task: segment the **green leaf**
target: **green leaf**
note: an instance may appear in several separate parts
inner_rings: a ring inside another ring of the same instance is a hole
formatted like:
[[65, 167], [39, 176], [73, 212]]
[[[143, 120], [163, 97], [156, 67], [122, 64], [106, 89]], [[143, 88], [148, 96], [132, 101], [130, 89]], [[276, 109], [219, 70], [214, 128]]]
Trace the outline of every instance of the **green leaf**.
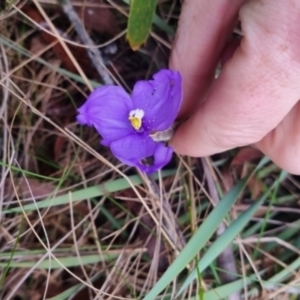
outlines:
[[148, 37], [151, 27], [157, 3], [157, 0], [131, 0], [130, 7], [130, 12], [127, 27], [127, 34], [126, 38], [128, 39], [130, 45], [133, 50], [137, 50], [143, 43], [145, 43]]
[[[174, 37], [175, 33], [175, 30], [169, 25], [160, 17], [156, 14], [154, 14], [152, 22], [154, 24], [159, 28], [164, 31], [168, 34], [169, 34]], [[129, 5], [130, 5], [130, 0], [123, 0], [123, 2]]]

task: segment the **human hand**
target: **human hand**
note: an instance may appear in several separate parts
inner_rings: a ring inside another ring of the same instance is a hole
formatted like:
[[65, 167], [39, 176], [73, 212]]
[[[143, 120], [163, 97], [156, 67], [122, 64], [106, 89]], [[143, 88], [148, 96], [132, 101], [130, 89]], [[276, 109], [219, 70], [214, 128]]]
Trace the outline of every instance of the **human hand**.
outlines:
[[[173, 48], [169, 68], [182, 72], [184, 97], [180, 117], [191, 115], [189, 119], [179, 127], [170, 143], [177, 153], [193, 156], [207, 156], [237, 147], [253, 144], [281, 167], [292, 173], [300, 174], [300, 37], [299, 29], [300, 15], [300, 0], [254, 0], [250, 1], [240, 0], [220, 0], [216, 1], [190, 0], [184, 3], [176, 39]], [[238, 14], [241, 22], [243, 37], [233, 54], [232, 45], [226, 45], [228, 38], [236, 23]], [[230, 57], [226, 62], [218, 79], [214, 79], [215, 67], [221, 57]]]

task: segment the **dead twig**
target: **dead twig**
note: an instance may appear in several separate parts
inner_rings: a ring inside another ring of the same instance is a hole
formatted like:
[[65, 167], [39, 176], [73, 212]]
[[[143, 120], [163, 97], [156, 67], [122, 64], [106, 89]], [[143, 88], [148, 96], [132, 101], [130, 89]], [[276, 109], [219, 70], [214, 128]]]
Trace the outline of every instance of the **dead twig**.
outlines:
[[88, 55], [93, 65], [97, 71], [102, 80], [104, 84], [109, 85], [114, 83], [110, 75], [104, 65], [104, 61], [102, 57], [101, 53], [87, 33], [78, 15], [74, 9], [73, 6], [69, 0], [60, 0], [61, 5], [64, 12], [68, 17], [71, 23], [74, 27], [79, 37], [84, 45], [91, 46], [87, 50]]

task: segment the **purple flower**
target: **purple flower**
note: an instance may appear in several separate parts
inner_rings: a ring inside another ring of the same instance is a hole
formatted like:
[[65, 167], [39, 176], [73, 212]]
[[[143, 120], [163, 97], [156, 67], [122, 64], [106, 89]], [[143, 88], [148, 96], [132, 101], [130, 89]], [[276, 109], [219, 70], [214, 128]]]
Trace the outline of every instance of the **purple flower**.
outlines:
[[79, 114], [76, 119], [80, 124], [85, 125], [94, 126], [99, 133], [104, 139], [100, 142], [104, 145], [109, 146], [112, 152], [119, 160], [128, 165], [135, 166], [148, 173], [153, 172], [161, 168], [169, 162], [172, 155], [173, 149], [164, 143], [153, 138], [158, 133], [170, 129], [178, 113], [181, 104], [182, 96], [181, 77], [179, 72], [164, 69], [160, 71], [153, 76], [153, 80], [145, 81], [138, 81], [135, 85], [131, 97], [120, 86], [105, 86], [98, 88], [90, 95], [85, 103], [78, 110]]

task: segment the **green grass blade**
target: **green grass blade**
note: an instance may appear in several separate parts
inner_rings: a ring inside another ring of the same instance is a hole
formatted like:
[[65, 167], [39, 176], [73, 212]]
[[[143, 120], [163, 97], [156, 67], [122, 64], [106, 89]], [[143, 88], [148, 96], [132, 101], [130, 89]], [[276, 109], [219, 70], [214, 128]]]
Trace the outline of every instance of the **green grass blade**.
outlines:
[[236, 236], [245, 226], [249, 221], [253, 215], [266, 198], [265, 194], [260, 200], [255, 203], [247, 210], [240, 215], [211, 246], [199, 261], [198, 265], [190, 274], [181, 287], [177, 295], [178, 296], [190, 285], [192, 281], [197, 279], [197, 268], [201, 272], [209, 266], [218, 256], [233, 240]]
[[219, 224], [216, 220], [222, 220], [226, 215], [244, 188], [247, 181], [247, 179], [244, 179], [234, 186], [230, 192], [226, 195], [212, 211], [198, 229], [182, 251], [176, 259], [170, 266], [167, 270], [150, 291], [144, 298], [144, 300], [153, 300], [186, 266], [205, 245], [214, 233], [217, 228], [218, 228]]
[[153, 20], [153, 24], [154, 24], [159, 28], [172, 36], [176, 35], [175, 34], [175, 33], [174, 29], [170, 26], [162, 19], [159, 16], [155, 15], [154, 14]]
[[[71, 256], [59, 258], [55, 258], [58, 260], [51, 259], [50, 262], [47, 257], [46, 260], [40, 262], [37, 266], [37, 268], [44, 269], [58, 269], [62, 268], [61, 264], [62, 265], [68, 268], [82, 265], [93, 264], [98, 263], [102, 261], [110, 261], [116, 258], [120, 255], [121, 251], [119, 252], [117, 251], [109, 253], [103, 253], [103, 256], [97, 255], [84, 255], [80, 256], [80, 260], [77, 256]], [[30, 261], [10, 261], [10, 267], [19, 268], [30, 268], [37, 264], [35, 260]], [[6, 262], [0, 262], [0, 267], [5, 267]]]
[[20, 237], [22, 230], [23, 225], [24, 217], [22, 216], [19, 228], [18, 235], [13, 246], [10, 253], [8, 253], [8, 260], [5, 264], [4, 270], [1, 276], [0, 277], [0, 290], [2, 289], [4, 281], [5, 281], [6, 276], [8, 273], [11, 266], [11, 262], [13, 261], [14, 256], [16, 252], [17, 246], [19, 242]]
[[[47, 199], [33, 203], [22, 206], [24, 211], [34, 211], [37, 209], [56, 206], [60, 205], [67, 204], [72, 200], [72, 202], [76, 202], [84, 200], [88, 198], [92, 198], [101, 196], [126, 189], [131, 187], [129, 183], [125, 178], [122, 178], [111, 181], [109, 181], [101, 185], [94, 186], [90, 187], [52, 198]], [[129, 179], [134, 186], [141, 184], [142, 182], [141, 178], [137, 175], [129, 176]], [[18, 213], [22, 212], [22, 207], [15, 207], [17, 208], [5, 209], [2, 211], [4, 214], [11, 213]], [[171, 175], [176, 173], [174, 170], [167, 170], [161, 172], [163, 178]], [[158, 177], [155, 173], [154, 177], [155, 179]]]
[[[9, 253], [7, 253], [7, 257], [11, 268], [30, 268], [34, 266], [41, 269], [59, 269], [63, 266], [67, 268], [80, 266], [85, 265], [98, 263], [103, 261], [107, 261], [109, 262], [117, 258], [125, 252], [123, 248], [119, 250], [103, 251], [102, 255], [96, 254], [86, 254], [78, 256], [73, 254], [74, 250], [70, 248], [68, 253], [63, 252], [59, 253], [53, 253], [54, 257], [50, 257], [51, 261], [49, 261], [49, 256], [45, 256], [45, 260], [41, 260], [37, 265], [37, 259], [39, 259], [38, 255], [33, 255], [35, 251], [29, 251], [27, 256], [25, 251], [22, 252], [23, 254], [22, 258], [15, 255], [12, 260], [8, 257]], [[140, 249], [134, 250], [128, 250], [129, 254], [134, 256], [140, 254]], [[7, 265], [7, 261], [0, 261], [0, 267], [4, 267]], [[56, 256], [60, 254], [66, 255], [61, 257]], [[44, 254], [40, 251], [46, 251], [44, 250], [39, 250], [40, 254]], [[4, 255], [1, 259], [3, 260]]]
[[72, 288], [67, 289], [63, 292], [53, 297], [45, 299], [48, 300], [62, 300], [70, 298], [70, 297], [75, 295], [82, 287], [82, 284], [78, 284], [71, 287]]
[[[61, 293], [53, 297], [45, 299], [48, 300], [58, 300], [73, 299], [76, 294], [85, 288], [86, 288], [86, 285], [82, 283], [79, 283], [65, 290]], [[91, 278], [90, 279], [91, 282], [94, 282], [100, 279], [103, 275], [100, 271], [100, 273], [98, 273]]]
[[[33, 261], [38, 256], [44, 255], [48, 252], [43, 248], [42, 249], [38, 249], [28, 250], [28, 249], [20, 251], [15, 251], [14, 254], [13, 258], [16, 260], [20, 260], [25, 257], [29, 259], [27, 260], [33, 259]], [[74, 249], [70, 248], [71, 247], [67, 247], [65, 248], [61, 248], [53, 249], [52, 248], [51, 253], [57, 256], [60, 256], [69, 254], [74, 252]], [[97, 251], [97, 247], [92, 246], [90, 247], [78, 247], [79, 252], [86, 251]], [[4, 252], [0, 253], [0, 260], [8, 260], [11, 255], [10, 251], [6, 252]], [[106, 251], [106, 247], [103, 247], [102, 251]]]
[[233, 240], [242, 230], [247, 224], [250, 220], [253, 215], [269, 195], [272, 190], [277, 186], [279, 182], [285, 178], [285, 174], [281, 174], [277, 181], [275, 181], [271, 188], [256, 202], [239, 216], [236, 220], [232, 222], [228, 228], [222, 234], [211, 246], [199, 261], [198, 266], [193, 270], [185, 281], [182, 285], [179, 291], [176, 296], [178, 296], [190, 285], [192, 281], [197, 279], [197, 270], [200, 272], [204, 271], [219, 255]]
[[[254, 282], [256, 278], [256, 274], [253, 275], [246, 278], [242, 278], [233, 282], [226, 284], [220, 286], [214, 289], [204, 292], [203, 297], [204, 300], [216, 300], [225, 299], [234, 293], [237, 292], [243, 288], [244, 288], [245, 284], [248, 285]], [[193, 298], [189, 298], [189, 300], [198, 300], [198, 297], [191, 297]]]
[[266, 288], [272, 286], [270, 287], [274, 287], [274, 285], [282, 283], [285, 279], [286, 280], [294, 275], [293, 272], [298, 270], [300, 266], [300, 258], [298, 258], [295, 260], [285, 268], [283, 269], [275, 275], [268, 279], [265, 285]]

